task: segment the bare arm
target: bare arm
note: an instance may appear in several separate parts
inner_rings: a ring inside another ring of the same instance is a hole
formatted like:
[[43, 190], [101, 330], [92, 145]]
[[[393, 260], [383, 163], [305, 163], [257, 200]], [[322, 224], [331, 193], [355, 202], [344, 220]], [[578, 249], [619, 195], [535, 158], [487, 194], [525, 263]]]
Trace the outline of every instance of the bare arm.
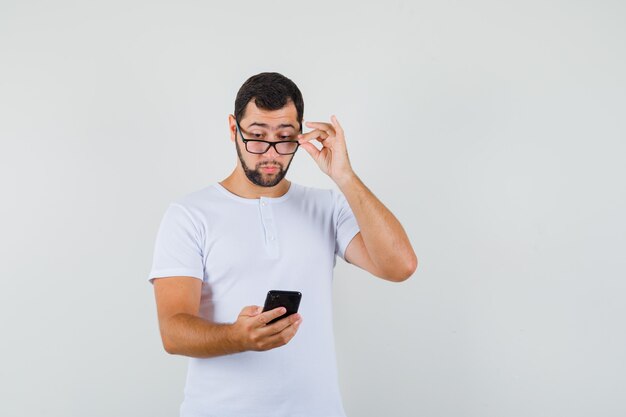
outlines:
[[347, 261], [364, 269], [378, 277], [392, 281], [402, 281], [410, 277], [415, 271], [417, 267], [417, 258], [404, 229], [397, 219], [375, 196], [361, 181], [356, 175], [352, 174], [344, 180], [337, 183], [345, 196], [356, 218], [360, 231], [346, 248], [345, 257]]
[[[374, 195], [361, 181], [352, 169], [348, 156], [344, 132], [336, 117], [332, 115], [331, 120], [332, 124], [319, 122], [308, 122], [307, 126], [314, 128], [311, 132], [299, 135], [300, 145], [311, 155], [322, 171], [333, 179], [345, 196], [356, 218], [360, 231], [346, 248], [345, 255], [346, 260], [381, 278], [393, 281], [403, 281], [412, 275], [417, 267], [417, 258], [402, 226], [396, 218]], [[319, 149], [310, 143], [311, 139], [319, 142], [323, 147]]]
[[169, 277], [154, 279], [154, 287], [160, 331], [164, 348], [169, 353], [201, 358], [213, 357], [251, 350], [262, 351], [276, 348], [289, 342], [297, 331], [302, 318], [298, 313], [280, 320], [270, 325], [265, 324], [285, 313], [284, 307], [261, 313], [262, 308], [258, 306], [244, 306], [235, 323], [214, 323], [198, 316], [202, 281], [192, 277]]

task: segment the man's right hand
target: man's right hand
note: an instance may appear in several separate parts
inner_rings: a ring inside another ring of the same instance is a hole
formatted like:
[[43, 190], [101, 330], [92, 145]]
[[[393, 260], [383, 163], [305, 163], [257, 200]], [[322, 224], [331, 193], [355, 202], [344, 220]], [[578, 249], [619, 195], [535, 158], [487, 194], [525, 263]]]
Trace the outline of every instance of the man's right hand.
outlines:
[[283, 306], [266, 312], [262, 312], [262, 307], [256, 306], [247, 306], [242, 309], [236, 321], [233, 325], [233, 336], [241, 347], [246, 351], [250, 350], [255, 351], [264, 351], [276, 348], [287, 344], [295, 335], [303, 318], [297, 313], [279, 320], [269, 325], [267, 323], [274, 319], [286, 313], [286, 309]]

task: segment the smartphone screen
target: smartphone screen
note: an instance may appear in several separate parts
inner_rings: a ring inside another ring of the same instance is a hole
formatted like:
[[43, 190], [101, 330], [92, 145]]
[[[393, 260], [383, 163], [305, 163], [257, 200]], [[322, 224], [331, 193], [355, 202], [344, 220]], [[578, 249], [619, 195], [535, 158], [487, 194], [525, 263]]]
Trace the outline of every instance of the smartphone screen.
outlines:
[[287, 311], [283, 315], [276, 318], [266, 324], [271, 324], [290, 315], [295, 314], [298, 310], [302, 295], [301, 293], [296, 291], [274, 290], [270, 290], [267, 295], [264, 306], [263, 311], [268, 311], [280, 307], [285, 307]]

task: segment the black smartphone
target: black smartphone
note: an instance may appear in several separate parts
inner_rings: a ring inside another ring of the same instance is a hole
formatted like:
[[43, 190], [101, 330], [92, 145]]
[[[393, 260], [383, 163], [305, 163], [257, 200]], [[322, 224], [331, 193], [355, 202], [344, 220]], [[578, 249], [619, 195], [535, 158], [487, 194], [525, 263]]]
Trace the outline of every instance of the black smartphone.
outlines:
[[285, 307], [287, 311], [283, 315], [276, 318], [266, 324], [271, 324], [290, 315], [295, 314], [298, 310], [302, 295], [301, 293], [296, 291], [274, 290], [270, 290], [267, 295], [264, 306], [263, 312], [272, 310], [278, 307]]

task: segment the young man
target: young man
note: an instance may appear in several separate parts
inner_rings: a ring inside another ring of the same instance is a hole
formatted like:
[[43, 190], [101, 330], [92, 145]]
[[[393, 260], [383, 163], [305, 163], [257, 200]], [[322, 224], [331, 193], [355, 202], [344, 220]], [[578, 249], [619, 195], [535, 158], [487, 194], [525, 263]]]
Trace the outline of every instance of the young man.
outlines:
[[[366, 187], [352, 170], [348, 157], [344, 133], [336, 117], [331, 117], [331, 123], [313, 122], [305, 123], [312, 130], [302, 134], [303, 102], [299, 88], [289, 79], [277, 73], [262, 73], [247, 79], [237, 94], [234, 115], [229, 115], [230, 134], [238, 155], [237, 166], [227, 179], [190, 194], [170, 204], [162, 220], [157, 237], [150, 279], [154, 286], [160, 330], [166, 352], [190, 357], [185, 396], [181, 409], [182, 417], [218, 416], [223, 417], [344, 416], [337, 380], [332, 324], [331, 299], [333, 269], [337, 255], [380, 278], [392, 281], [403, 281], [413, 274], [417, 266], [417, 259], [404, 230], [396, 218]], [[311, 188], [289, 182], [285, 177], [298, 147], [304, 148], [324, 173], [332, 178], [342, 192]], [[300, 291], [302, 295], [299, 313], [268, 323], [286, 313], [282, 307], [265, 312], [257, 305], [271, 289]]]

